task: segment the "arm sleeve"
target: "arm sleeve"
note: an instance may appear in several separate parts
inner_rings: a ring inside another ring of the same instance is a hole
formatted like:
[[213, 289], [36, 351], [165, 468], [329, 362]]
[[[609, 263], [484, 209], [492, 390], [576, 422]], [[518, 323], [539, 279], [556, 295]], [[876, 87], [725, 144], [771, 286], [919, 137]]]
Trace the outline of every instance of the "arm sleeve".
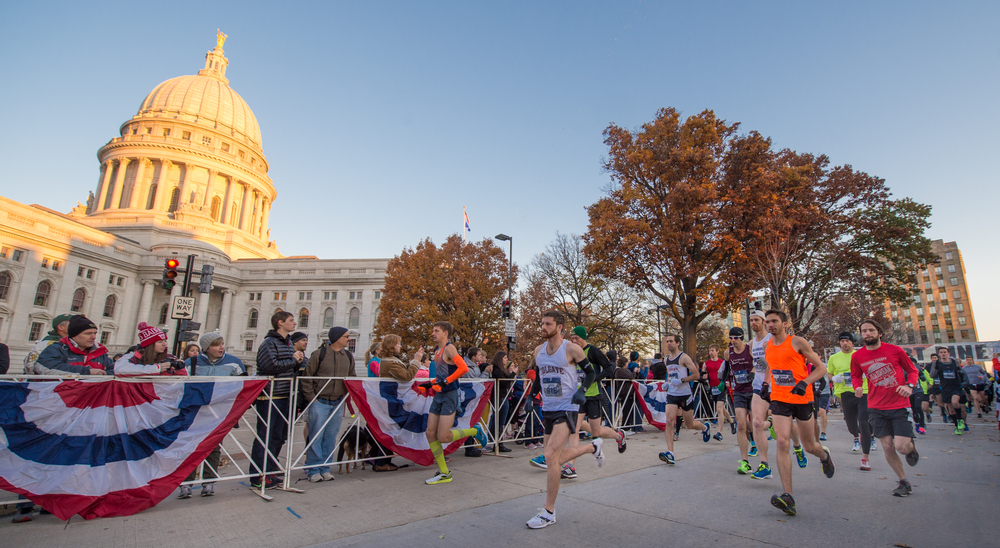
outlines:
[[899, 352], [899, 358], [902, 362], [906, 380], [905, 383], [916, 385], [919, 381], [919, 377], [917, 368], [907, 354], [900, 349]]
[[937, 378], [938, 374], [936, 364], [932, 364], [932, 365], [929, 369], [928, 373], [931, 379], [931, 382], [933, 382], [933, 379]]
[[533, 370], [527, 370], [526, 376], [530, 383], [531, 383], [529, 391], [529, 399], [533, 399], [539, 394], [541, 387], [541, 383], [537, 381], [537, 373]]
[[457, 367], [456, 371], [445, 379], [446, 383], [451, 383], [460, 378], [466, 373], [469, 369], [463, 358], [458, 354], [452, 359]]
[[853, 353], [851, 357], [850, 367], [852, 387], [855, 391], [863, 386], [862, 370], [856, 361], [857, 353]]
[[585, 391], [587, 389], [596, 381], [597, 375], [592, 365], [586, 357], [584, 359], [576, 364], [584, 373], [585, 377], [582, 382], [582, 386]]

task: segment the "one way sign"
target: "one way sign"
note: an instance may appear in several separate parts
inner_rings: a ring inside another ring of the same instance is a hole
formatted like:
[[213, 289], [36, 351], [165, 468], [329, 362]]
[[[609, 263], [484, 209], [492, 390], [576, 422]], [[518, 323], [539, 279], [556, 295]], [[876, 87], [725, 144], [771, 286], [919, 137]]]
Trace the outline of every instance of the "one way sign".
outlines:
[[193, 317], [195, 304], [195, 298], [191, 297], [175, 296], [173, 300], [171, 314], [171, 319], [189, 319]]

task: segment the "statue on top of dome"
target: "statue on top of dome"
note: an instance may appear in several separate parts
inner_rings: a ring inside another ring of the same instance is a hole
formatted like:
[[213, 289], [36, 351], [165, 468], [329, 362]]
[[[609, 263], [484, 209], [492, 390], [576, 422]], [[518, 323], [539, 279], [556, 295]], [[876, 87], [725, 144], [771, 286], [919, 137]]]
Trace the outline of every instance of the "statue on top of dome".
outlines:
[[217, 38], [217, 47], [221, 49], [223, 47], [224, 43], [228, 36], [225, 34], [219, 29], [216, 30], [218, 31]]

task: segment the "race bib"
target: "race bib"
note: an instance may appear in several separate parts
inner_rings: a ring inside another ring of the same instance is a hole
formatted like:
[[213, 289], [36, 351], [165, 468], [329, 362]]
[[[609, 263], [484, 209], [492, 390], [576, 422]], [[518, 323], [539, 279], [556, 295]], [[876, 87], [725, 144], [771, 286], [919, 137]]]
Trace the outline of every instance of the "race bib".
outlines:
[[736, 383], [741, 384], [747, 384], [749, 381], [749, 375], [748, 371], [744, 370], [734, 371], [734, 378]]
[[775, 386], [794, 387], [796, 383], [793, 372], [790, 370], [772, 370]]
[[711, 390], [712, 395], [718, 395], [722, 393], [722, 390], [720, 386], [713, 386]]
[[760, 362], [759, 360], [755, 360], [754, 364], [754, 368], [756, 372], [762, 373], [766, 371], [767, 367]]
[[544, 396], [554, 398], [562, 397], [562, 383], [560, 378], [543, 378], [542, 380]]
[[680, 377], [679, 373], [675, 372], [671, 372], [669, 373], [668, 374], [668, 379], [679, 379]]
[[955, 377], [955, 371], [953, 370], [945, 370], [941, 372], [944, 379], [954, 379]]
[[848, 385], [852, 385], [851, 374], [847, 372], [843, 374], [843, 383]]

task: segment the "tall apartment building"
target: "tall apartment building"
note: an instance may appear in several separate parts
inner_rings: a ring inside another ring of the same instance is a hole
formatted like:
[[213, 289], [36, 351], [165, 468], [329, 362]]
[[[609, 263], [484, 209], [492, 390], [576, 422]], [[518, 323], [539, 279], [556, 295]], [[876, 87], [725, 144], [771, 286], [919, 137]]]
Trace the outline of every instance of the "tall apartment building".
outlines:
[[918, 283], [908, 308], [889, 304], [887, 313], [891, 315], [894, 330], [899, 335], [900, 344], [924, 344], [974, 342], [978, 340], [972, 305], [967, 283], [963, 258], [955, 241], [946, 243], [941, 240], [932, 240], [932, 249], [939, 259], [936, 263], [929, 265], [918, 273]]

